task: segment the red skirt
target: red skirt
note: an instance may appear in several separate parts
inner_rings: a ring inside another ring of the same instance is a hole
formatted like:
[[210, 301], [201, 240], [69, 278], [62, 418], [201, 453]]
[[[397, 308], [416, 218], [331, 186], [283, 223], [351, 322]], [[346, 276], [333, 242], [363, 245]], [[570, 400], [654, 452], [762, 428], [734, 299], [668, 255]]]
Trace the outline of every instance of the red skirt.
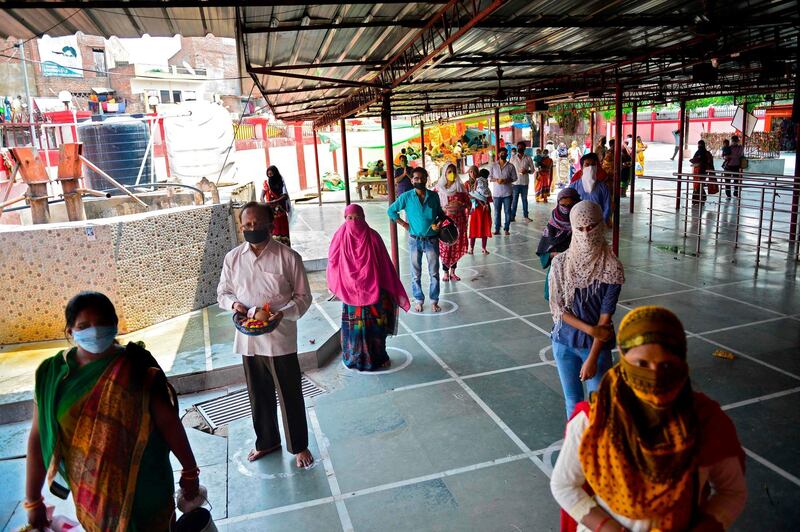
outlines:
[[273, 224], [273, 231], [272, 235], [274, 239], [290, 247], [289, 220], [286, 212], [279, 208], [275, 213]]
[[467, 224], [467, 217], [465, 211], [461, 212], [451, 217], [457, 227], [459, 232], [457, 241], [451, 245], [447, 245], [441, 242], [439, 244], [440, 261], [443, 265], [452, 266], [456, 264], [460, 258], [464, 256], [468, 249]]
[[486, 203], [478, 203], [478, 206], [471, 212], [469, 220], [469, 238], [491, 238], [492, 232], [491, 207]]

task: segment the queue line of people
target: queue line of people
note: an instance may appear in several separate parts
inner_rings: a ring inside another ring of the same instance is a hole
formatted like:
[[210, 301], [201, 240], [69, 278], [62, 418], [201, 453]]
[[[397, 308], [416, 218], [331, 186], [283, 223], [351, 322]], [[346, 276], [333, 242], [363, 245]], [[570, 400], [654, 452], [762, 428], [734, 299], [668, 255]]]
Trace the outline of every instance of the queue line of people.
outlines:
[[[745, 505], [744, 456], [732, 422], [714, 401], [692, 390], [686, 362], [686, 337], [679, 319], [664, 308], [643, 306], [628, 313], [615, 336], [613, 318], [625, 279], [623, 266], [606, 243], [607, 209], [591, 195], [606, 186], [596, 153], [584, 154], [571, 186], [560, 191], [537, 250], [547, 274], [545, 293], [553, 317], [552, 349], [564, 395], [567, 424], [565, 440], [551, 479], [552, 494], [563, 509], [562, 530], [721, 530], [731, 525]], [[177, 413], [177, 399], [157, 361], [139, 344], [120, 345], [116, 340], [118, 320], [113, 304], [105, 295], [89, 291], [72, 298], [65, 311], [66, 333], [75, 346], [48, 359], [37, 369], [34, 418], [29, 441], [25, 506], [31, 526], [42, 529], [47, 523], [42, 487], [63, 498], [72, 492], [79, 520], [86, 530], [168, 530], [174, 521], [174, 481], [168, 453], [173, 452], [182, 465], [179, 484], [186, 499], [198, 498], [200, 472]], [[276, 168], [265, 187], [267, 203], [248, 202], [239, 213], [245, 242], [226, 255], [218, 289], [219, 307], [251, 317], [268, 301], [278, 328], [266, 336], [247, 336], [237, 330], [233, 349], [242, 355], [257, 440], [247, 459], [253, 461], [282, 448], [278, 417], [282, 419], [288, 452], [295, 454], [297, 467], [312, 466], [297, 350], [297, 321], [311, 305], [310, 288], [301, 257], [276, 235], [276, 205], [287, 199], [271, 193], [280, 187]], [[328, 287], [342, 302], [342, 353], [344, 366], [368, 372], [390, 367], [385, 340], [397, 332], [399, 308], [409, 312], [412, 305], [379, 234], [368, 226], [362, 207], [350, 204], [329, 248]], [[408, 230], [415, 311], [422, 312], [424, 299], [420, 282], [422, 254], [426, 256], [431, 281], [429, 294], [434, 312], [438, 312], [440, 245], [436, 234], [446, 219], [463, 230], [455, 251], [444, 259], [446, 276], [454, 280], [458, 259], [473, 248], [477, 237], [465, 231], [468, 218], [487, 230], [491, 221], [490, 204], [516, 180], [501, 154], [498, 173], [470, 168], [468, 181], [461, 184], [454, 165], [447, 166], [434, 191], [428, 190], [424, 168], [412, 172], [413, 189], [401, 195], [388, 209], [389, 217]], [[621, 354], [615, 365], [611, 352], [616, 346]]]

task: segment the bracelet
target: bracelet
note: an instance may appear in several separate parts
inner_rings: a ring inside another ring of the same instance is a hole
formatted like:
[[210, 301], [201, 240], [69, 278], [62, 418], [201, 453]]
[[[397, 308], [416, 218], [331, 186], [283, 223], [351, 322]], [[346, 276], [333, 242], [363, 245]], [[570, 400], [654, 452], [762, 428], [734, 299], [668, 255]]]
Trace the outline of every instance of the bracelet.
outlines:
[[600, 532], [605, 524], [611, 520], [611, 516], [606, 516], [594, 530], [594, 532]]
[[194, 468], [182, 470], [181, 475], [181, 479], [188, 480], [197, 480], [199, 477], [200, 470], [199, 466]]
[[22, 505], [25, 510], [30, 510], [35, 508], [44, 503], [44, 498], [45, 497], [41, 496], [37, 500], [33, 501], [23, 501]]

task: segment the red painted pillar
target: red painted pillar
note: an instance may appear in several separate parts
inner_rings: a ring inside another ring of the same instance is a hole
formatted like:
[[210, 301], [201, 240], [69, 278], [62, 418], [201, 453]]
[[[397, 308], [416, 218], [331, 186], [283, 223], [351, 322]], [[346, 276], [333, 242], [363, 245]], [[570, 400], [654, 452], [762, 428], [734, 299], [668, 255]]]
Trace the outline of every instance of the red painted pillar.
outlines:
[[654, 140], [654, 135], [655, 123], [657, 119], [657, 114], [655, 111], [651, 113], [651, 118], [650, 137], [650, 141], [653, 142]]
[[616, 102], [615, 109], [616, 114], [615, 119], [616, 126], [615, 131], [620, 132], [615, 137], [614, 155], [613, 190], [612, 194], [613, 200], [613, 221], [612, 248], [615, 255], [619, 254], [620, 221], [621, 185], [621, 152], [623, 145], [624, 139], [622, 134], [623, 128], [622, 122], [623, 118], [622, 95], [622, 86], [617, 82], [615, 98]]
[[[390, 94], [388, 92], [383, 94], [382, 125], [384, 132], [384, 138], [385, 156], [386, 162], [385, 166], [387, 178], [387, 189], [389, 205], [395, 201], [395, 188], [393, 158], [393, 149]], [[396, 271], [400, 273], [398, 236], [397, 223], [390, 221], [390, 233], [391, 255]]]
[[318, 149], [317, 133], [316, 129], [313, 129], [313, 140], [315, 165], [317, 181], [318, 201], [319, 206], [323, 205], [322, 204], [321, 176], [319, 160]]
[[302, 130], [302, 123], [295, 123], [293, 126], [296, 151], [300, 188], [301, 190], [305, 190], [307, 186], [306, 168], [305, 161], [304, 148]]
[[264, 147], [265, 162], [268, 169], [270, 165], [269, 142], [267, 125], [266, 121], [261, 122], [262, 130], [262, 135]]
[[336, 151], [335, 149], [332, 153], [332, 157], [334, 173], [338, 173], [339, 172], [338, 167], [338, 161]]
[[[680, 103], [679, 120], [679, 142], [678, 165], [677, 171], [680, 175], [683, 171], [684, 147], [686, 140], [686, 101], [682, 99]], [[681, 180], [683, 177], [679, 175], [678, 177], [676, 193], [676, 212], [679, 212], [681, 203]]]
[[171, 176], [167, 147], [166, 142], [164, 122], [163, 116], [158, 121], [161, 138], [163, 151], [164, 155], [165, 163], [167, 177]]

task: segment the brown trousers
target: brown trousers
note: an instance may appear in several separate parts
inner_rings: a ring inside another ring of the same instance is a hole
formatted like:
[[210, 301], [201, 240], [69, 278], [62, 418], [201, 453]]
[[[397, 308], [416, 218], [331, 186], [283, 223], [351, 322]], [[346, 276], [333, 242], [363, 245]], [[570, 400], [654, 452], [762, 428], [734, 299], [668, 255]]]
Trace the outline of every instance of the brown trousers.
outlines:
[[256, 450], [270, 450], [281, 444], [278, 422], [276, 390], [280, 401], [281, 417], [287, 442], [287, 450], [294, 455], [308, 448], [308, 432], [304, 400], [301, 382], [301, 373], [297, 353], [277, 357], [263, 356], [243, 356], [243, 365], [246, 378], [252, 414], [253, 423], [256, 434]]

